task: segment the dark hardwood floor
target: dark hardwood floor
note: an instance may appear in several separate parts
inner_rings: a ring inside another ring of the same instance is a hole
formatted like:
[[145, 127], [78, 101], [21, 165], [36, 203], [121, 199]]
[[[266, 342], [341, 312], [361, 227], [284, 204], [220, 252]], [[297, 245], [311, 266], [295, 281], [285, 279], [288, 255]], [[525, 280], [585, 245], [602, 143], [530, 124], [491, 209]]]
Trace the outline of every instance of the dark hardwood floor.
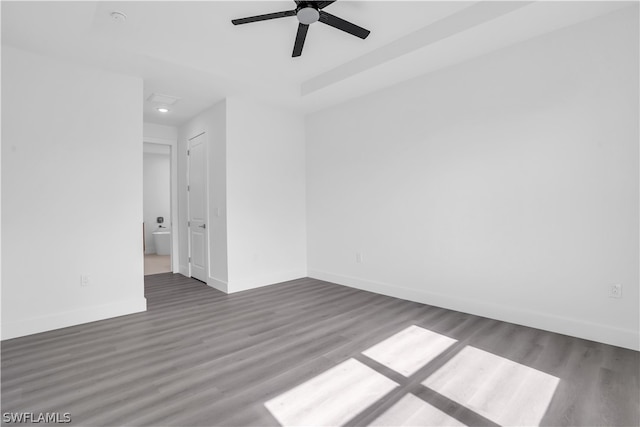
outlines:
[[70, 413], [73, 425], [175, 425], [274, 426], [287, 424], [310, 425], [466, 425], [639, 426], [639, 352], [370, 293], [313, 279], [302, 279], [230, 295], [226, 295], [195, 280], [168, 273], [145, 277], [148, 312], [91, 323], [2, 342], [2, 413]]

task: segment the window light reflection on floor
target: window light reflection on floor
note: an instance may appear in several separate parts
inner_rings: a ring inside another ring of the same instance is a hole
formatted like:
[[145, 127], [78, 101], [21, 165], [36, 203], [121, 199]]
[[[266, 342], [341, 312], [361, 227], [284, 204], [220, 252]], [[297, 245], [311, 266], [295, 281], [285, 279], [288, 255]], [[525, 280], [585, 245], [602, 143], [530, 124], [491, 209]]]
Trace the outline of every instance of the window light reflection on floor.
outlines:
[[370, 424], [370, 426], [466, 426], [464, 424], [421, 399], [412, 394], [407, 394]]
[[539, 425], [555, 392], [559, 379], [546, 373], [485, 351], [470, 346], [463, 349], [421, 384], [503, 426], [517, 425], [522, 426]]
[[364, 351], [362, 354], [407, 377], [413, 374], [430, 362], [452, 345], [457, 342], [456, 340], [429, 330], [413, 325]]
[[292, 389], [266, 402], [265, 406], [282, 426], [341, 426], [365, 409], [397, 387], [397, 383], [354, 359], [349, 359], [344, 362]]

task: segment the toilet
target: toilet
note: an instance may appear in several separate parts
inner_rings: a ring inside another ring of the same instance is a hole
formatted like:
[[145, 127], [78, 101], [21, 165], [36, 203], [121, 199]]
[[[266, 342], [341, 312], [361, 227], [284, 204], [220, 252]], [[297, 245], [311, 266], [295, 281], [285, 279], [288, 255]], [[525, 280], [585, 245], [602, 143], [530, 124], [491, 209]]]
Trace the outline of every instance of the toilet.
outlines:
[[159, 228], [152, 233], [157, 255], [170, 255], [170, 241], [171, 233], [170, 229], [166, 228]]

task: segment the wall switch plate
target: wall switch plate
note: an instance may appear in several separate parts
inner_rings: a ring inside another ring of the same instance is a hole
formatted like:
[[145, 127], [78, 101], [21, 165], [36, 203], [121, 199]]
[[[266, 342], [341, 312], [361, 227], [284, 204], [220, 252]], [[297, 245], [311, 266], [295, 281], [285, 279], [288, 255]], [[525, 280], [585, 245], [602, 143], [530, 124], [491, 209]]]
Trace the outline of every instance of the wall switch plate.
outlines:
[[89, 286], [90, 282], [90, 279], [88, 275], [81, 275], [81, 286], [84, 287]]
[[614, 284], [610, 286], [609, 291], [609, 297], [612, 298], [621, 298], [622, 296], [622, 284]]
[[356, 255], [356, 262], [359, 263], [363, 263], [363, 257], [362, 253], [357, 252]]

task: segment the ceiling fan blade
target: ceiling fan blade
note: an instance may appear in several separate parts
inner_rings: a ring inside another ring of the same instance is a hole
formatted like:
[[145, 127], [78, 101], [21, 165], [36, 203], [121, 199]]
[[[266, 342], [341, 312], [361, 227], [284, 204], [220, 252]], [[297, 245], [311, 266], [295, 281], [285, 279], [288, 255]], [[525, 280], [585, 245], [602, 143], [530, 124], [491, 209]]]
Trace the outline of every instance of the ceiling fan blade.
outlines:
[[331, 1], [320, 1], [316, 2], [317, 7], [320, 9], [322, 9], [327, 6], [335, 2], [337, 0], [333, 0]]
[[292, 57], [297, 57], [301, 55], [309, 25], [300, 23], [298, 29], [294, 46], [293, 50]]
[[287, 17], [296, 15], [296, 10], [292, 10], [288, 11], [277, 12], [268, 14], [259, 15], [245, 18], [231, 20], [234, 25], [237, 25], [249, 23], [273, 19]]
[[319, 21], [338, 29], [358, 37], [364, 40], [371, 32], [350, 22], [344, 20], [336, 16], [330, 14], [320, 9], [319, 14]]

